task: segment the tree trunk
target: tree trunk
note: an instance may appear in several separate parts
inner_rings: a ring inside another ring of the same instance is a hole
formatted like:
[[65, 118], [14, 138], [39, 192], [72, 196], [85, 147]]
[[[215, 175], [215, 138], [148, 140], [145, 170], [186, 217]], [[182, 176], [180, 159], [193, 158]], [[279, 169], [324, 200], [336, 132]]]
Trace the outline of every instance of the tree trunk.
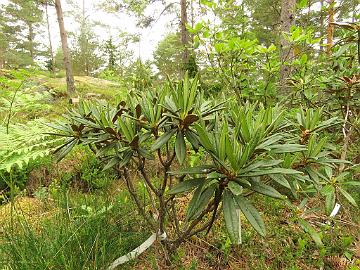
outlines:
[[323, 52], [324, 50], [324, 45], [323, 47], [324, 39], [323, 41], [324, 31], [324, 15], [323, 10], [324, 4], [324, 0], [320, 0], [320, 7], [321, 5], [320, 12], [320, 34], [321, 38], [320, 43], [320, 51]]
[[189, 41], [189, 34], [186, 28], [186, 25], [188, 21], [187, 18], [187, 4], [186, 0], [180, 0], [181, 12], [181, 42], [183, 46], [183, 50], [184, 50], [182, 55], [183, 69], [183, 73], [188, 69], [189, 57], [188, 45]]
[[328, 55], [332, 55], [331, 54], [333, 43], [334, 26], [332, 23], [334, 22], [335, 8], [334, 10], [335, 0], [328, 0], [329, 6], [328, 13], [328, 17], [327, 36], [327, 49], [326, 51]]
[[51, 60], [51, 71], [54, 75], [55, 71], [55, 61], [53, 51], [51, 36], [49, 20], [48, 11], [48, 4], [49, 3], [45, 2], [46, 20], [48, 32], [49, 45], [49, 49]]
[[3, 69], [5, 66], [4, 51], [4, 49], [0, 47], [0, 69]]
[[85, 0], [83, 0], [82, 3], [82, 24], [81, 28], [83, 33], [82, 34], [82, 39], [84, 39], [80, 42], [84, 43], [81, 45], [83, 45], [81, 49], [82, 58], [84, 62], [84, 72], [86, 76], [89, 76], [89, 72], [90, 68], [89, 59], [87, 56], [88, 52], [88, 44], [89, 40], [88, 39], [88, 35], [86, 26], [87, 22], [86, 21], [86, 17]]
[[[286, 81], [291, 74], [291, 70], [290, 66], [286, 65], [286, 62], [290, 61], [293, 56], [293, 49], [290, 44], [286, 39], [281, 36], [280, 43], [281, 57], [280, 78], [280, 89], [281, 93], [285, 94], [288, 92], [288, 88], [286, 85]], [[281, 6], [280, 23], [281, 23], [280, 28], [282, 34], [284, 32], [289, 34], [291, 26], [295, 24], [295, 14], [296, 0], [282, 0]]]
[[29, 32], [28, 38], [29, 44], [29, 50], [32, 61], [33, 64], [34, 62], [34, 47], [33, 43], [34, 39], [34, 32], [32, 23], [30, 23], [28, 24]]
[[55, 0], [55, 6], [57, 14], [59, 26], [62, 45], [62, 47], [64, 58], [64, 64], [66, 72], [67, 90], [70, 97], [72, 96], [75, 91], [75, 88], [73, 75], [68, 45], [67, 40], [67, 35], [65, 29], [63, 15], [61, 4], [60, 0]]

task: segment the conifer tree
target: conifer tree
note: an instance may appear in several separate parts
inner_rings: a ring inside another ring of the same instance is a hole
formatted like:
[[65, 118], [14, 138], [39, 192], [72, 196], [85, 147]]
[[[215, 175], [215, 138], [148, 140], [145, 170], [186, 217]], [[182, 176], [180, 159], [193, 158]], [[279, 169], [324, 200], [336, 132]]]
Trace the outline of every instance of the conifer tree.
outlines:
[[0, 38], [1, 40], [0, 50], [5, 51], [1, 61], [1, 65], [18, 66], [25, 66], [33, 64], [37, 57], [43, 55], [43, 53], [40, 48], [40, 44], [35, 41], [36, 35], [38, 34], [42, 21], [43, 13], [40, 7], [40, 2], [33, 0], [22, 1], [20, 0], [9, 0], [8, 4], [2, 7], [1, 15], [2, 19], [0, 23], [2, 29]]

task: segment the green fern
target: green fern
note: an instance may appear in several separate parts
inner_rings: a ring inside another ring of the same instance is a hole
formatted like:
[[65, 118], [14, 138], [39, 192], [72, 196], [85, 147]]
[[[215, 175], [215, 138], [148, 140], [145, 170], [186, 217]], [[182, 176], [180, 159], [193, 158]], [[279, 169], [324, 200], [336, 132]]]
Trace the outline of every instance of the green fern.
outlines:
[[9, 132], [7, 135], [5, 127], [0, 126], [0, 171], [11, 171], [12, 168], [16, 166], [21, 169], [26, 166], [29, 162], [49, 155], [52, 151], [63, 139], [61, 138], [56, 138], [46, 133], [51, 130], [43, 124], [40, 119], [35, 121], [31, 121], [25, 124], [21, 124], [11, 125], [9, 128]]

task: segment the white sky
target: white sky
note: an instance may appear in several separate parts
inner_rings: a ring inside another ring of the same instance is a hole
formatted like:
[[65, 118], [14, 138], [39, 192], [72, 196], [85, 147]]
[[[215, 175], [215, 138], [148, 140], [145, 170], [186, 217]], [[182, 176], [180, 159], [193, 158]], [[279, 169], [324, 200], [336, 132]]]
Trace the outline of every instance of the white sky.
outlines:
[[[140, 56], [142, 60], [152, 59], [152, 54], [155, 49], [158, 42], [168, 33], [177, 30], [169, 28], [169, 22], [174, 21], [176, 17], [176, 14], [168, 15], [170, 14], [160, 16], [157, 22], [151, 27], [144, 29], [136, 27], [136, 18], [125, 14], [124, 13], [112, 14], [102, 11], [97, 7], [102, 0], [85, 0], [86, 14], [90, 20], [97, 21], [108, 26], [109, 27], [96, 27], [93, 29], [99, 40], [103, 41], [107, 39], [112, 35], [114, 40], [117, 40], [117, 34], [119, 30], [134, 34], [138, 34], [140, 37], [140, 42], [131, 45], [131, 49], [133, 49], [135, 57]], [[49, 16], [53, 47], [54, 51], [61, 46], [60, 40], [59, 29], [55, 8], [50, 6], [49, 7]], [[67, 2], [67, 0], [61, 0], [62, 7], [64, 14], [65, 27], [68, 32], [76, 32], [79, 26], [75, 21], [71, 13], [72, 12], [71, 7]], [[154, 3], [146, 10], [146, 14], [151, 15], [157, 15], [162, 11], [163, 5], [159, 3]], [[48, 43], [48, 37], [45, 23], [42, 32], [38, 37], [38, 40], [47, 45]], [[80, 7], [82, 7], [82, 0], [72, 0]], [[0, 0], [0, 4], [6, 4], [8, 0]], [[81, 14], [81, 10], [76, 11]], [[68, 41], [71, 45], [71, 40]]]

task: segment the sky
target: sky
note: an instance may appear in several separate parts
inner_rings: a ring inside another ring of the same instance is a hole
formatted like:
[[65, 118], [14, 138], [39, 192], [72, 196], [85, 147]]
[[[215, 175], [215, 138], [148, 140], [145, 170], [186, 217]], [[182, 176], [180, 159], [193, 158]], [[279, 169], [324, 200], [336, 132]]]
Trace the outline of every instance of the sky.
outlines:
[[[140, 43], [129, 45], [134, 52], [135, 57], [139, 56], [143, 60], [152, 59], [152, 55], [158, 42], [163, 39], [166, 34], [176, 30], [169, 27], [169, 22], [174, 21], [176, 22], [176, 14], [168, 14], [160, 16], [155, 24], [148, 28], [142, 29], [136, 26], [136, 18], [123, 13], [111, 14], [103, 11], [99, 8], [99, 4], [105, 0], [85, 0], [86, 15], [92, 20], [98, 21], [102, 24], [107, 25], [107, 27], [96, 27], [93, 29], [99, 40], [102, 41], [108, 39], [111, 35], [115, 41], [119, 30], [139, 35], [140, 39]], [[80, 7], [82, 7], [83, 0], [61, 0], [62, 7], [64, 14], [64, 19], [65, 27], [68, 32], [75, 32], [79, 29], [79, 25], [75, 21], [71, 13], [74, 11], [72, 6], [67, 2], [71, 1], [75, 2]], [[49, 7], [49, 17], [52, 40], [54, 51], [61, 46], [60, 39], [58, 22], [57, 21], [56, 11], [54, 7]], [[150, 6], [145, 13], [149, 15], [160, 14], [164, 5], [157, 3]], [[37, 40], [47, 43], [48, 37], [45, 24]], [[0, 4], [6, 4], [8, 0], [0, 0]], [[69, 43], [71, 43], [71, 38], [69, 38]]]

